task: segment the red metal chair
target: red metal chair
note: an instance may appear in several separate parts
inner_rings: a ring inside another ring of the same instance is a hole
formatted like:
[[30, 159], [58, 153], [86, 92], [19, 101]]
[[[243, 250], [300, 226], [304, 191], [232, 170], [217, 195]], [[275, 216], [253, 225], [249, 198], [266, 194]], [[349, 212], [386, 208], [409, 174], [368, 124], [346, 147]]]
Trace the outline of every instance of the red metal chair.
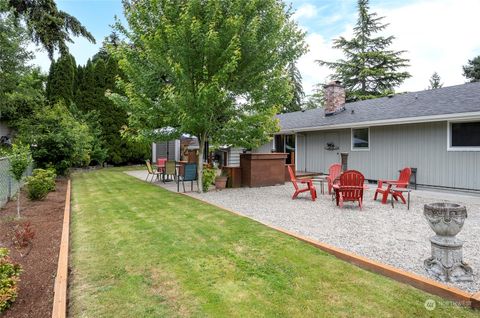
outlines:
[[[288, 166], [288, 169], [291, 181], [294, 186], [295, 190], [295, 192], [292, 197], [292, 199], [295, 199], [300, 193], [308, 191], [310, 192], [312, 199], [314, 202], [317, 196], [315, 187], [314, 187], [312, 179], [308, 178], [302, 179], [298, 179], [297, 181], [295, 174], [292, 169], [291, 166]], [[298, 183], [305, 184], [308, 186], [305, 188], [300, 189], [298, 185]]]
[[365, 177], [361, 173], [355, 170], [348, 170], [340, 175], [339, 184], [334, 185], [333, 188], [335, 191], [336, 202], [337, 206], [343, 207], [343, 202], [348, 201], [358, 201], [359, 203], [360, 209], [362, 209], [363, 197], [364, 190], [366, 187], [364, 184]]
[[[398, 192], [391, 188], [395, 185], [395, 188], [406, 188], [409, 184], [410, 178], [412, 173], [411, 168], [406, 167], [400, 173], [399, 180], [378, 180], [378, 185], [374, 196], [374, 200], [376, 200], [379, 193], [382, 194], [382, 203], [385, 204], [387, 203], [388, 195], [391, 194], [392, 196], [392, 201], [394, 198], [397, 202], [399, 197], [405, 205], [406, 201], [403, 196], [402, 192]], [[387, 184], [386, 188], [382, 188], [384, 183]]]
[[167, 158], [157, 158], [157, 171], [163, 173], [164, 173], [165, 168], [165, 164], [167, 160]]
[[332, 194], [332, 189], [334, 184], [338, 183], [338, 177], [340, 176], [341, 172], [341, 164], [335, 163], [337, 164], [332, 164], [329, 168], [329, 174], [326, 178], [328, 182], [328, 193], [331, 194]]

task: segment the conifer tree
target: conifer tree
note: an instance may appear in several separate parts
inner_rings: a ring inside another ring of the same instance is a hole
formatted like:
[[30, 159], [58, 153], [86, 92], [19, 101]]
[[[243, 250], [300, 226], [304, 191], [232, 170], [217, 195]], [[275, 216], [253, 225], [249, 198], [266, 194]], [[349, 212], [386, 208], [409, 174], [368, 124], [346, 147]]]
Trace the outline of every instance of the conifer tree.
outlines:
[[76, 62], [72, 55], [68, 54], [64, 54], [55, 62], [52, 63], [48, 77], [46, 90], [47, 98], [52, 104], [56, 103], [62, 99], [66, 105], [70, 105], [74, 99], [74, 87], [76, 67]]
[[468, 61], [467, 65], [463, 66], [463, 75], [471, 82], [475, 82], [480, 81], [480, 55]]
[[437, 72], [434, 72], [429, 80], [429, 84], [430, 84], [428, 89], [434, 89], [441, 88], [443, 85], [443, 83], [441, 83], [441, 78]]
[[104, 49], [106, 45], [113, 45], [110, 41], [112, 38], [118, 42], [118, 37], [109, 36], [104, 43], [104, 47], [88, 61], [85, 66], [78, 66], [76, 74], [75, 93], [75, 103], [78, 109], [88, 117], [92, 130], [99, 131], [97, 137], [100, 141], [102, 145], [107, 151], [107, 156], [106, 161], [110, 163], [117, 164], [132, 162], [137, 162], [147, 157], [149, 150], [149, 145], [142, 142], [134, 142], [128, 141], [121, 136], [121, 128], [127, 124], [127, 115], [125, 110], [116, 106], [110, 99], [105, 96], [106, 91], [119, 92], [115, 84], [116, 77], [121, 75], [118, 65], [118, 61]]
[[31, 39], [37, 44], [41, 44], [46, 50], [51, 60], [53, 60], [53, 53], [58, 49], [62, 55], [68, 53], [67, 42], [73, 43], [71, 36], [82, 36], [92, 43], [96, 42], [91, 33], [74, 17], [65, 12], [58, 9], [54, 0], [1, 0], [0, 7], [0, 12], [13, 10], [17, 20], [22, 19], [25, 23]]
[[389, 48], [395, 38], [392, 36], [376, 36], [375, 34], [384, 30], [389, 25], [381, 23], [384, 17], [378, 17], [376, 13], [369, 13], [369, 0], [358, 0], [358, 19], [356, 25], [353, 30], [353, 37], [350, 41], [342, 37], [334, 40], [334, 48], [342, 50], [346, 59], [341, 59], [334, 62], [329, 62], [321, 60], [318, 61], [320, 65], [325, 65], [336, 72], [332, 75], [332, 79], [341, 81], [347, 90], [347, 100], [350, 101], [367, 99], [379, 97], [387, 95], [393, 92], [395, 87], [411, 76], [407, 71], [399, 71], [406, 67], [409, 60], [400, 56], [406, 51], [394, 51]]
[[302, 81], [302, 77], [295, 63], [293, 62], [288, 65], [287, 70], [287, 74], [290, 79], [290, 81], [292, 88], [292, 100], [281, 108], [281, 113], [285, 113], [299, 111], [302, 109], [302, 105], [305, 94], [303, 90]]

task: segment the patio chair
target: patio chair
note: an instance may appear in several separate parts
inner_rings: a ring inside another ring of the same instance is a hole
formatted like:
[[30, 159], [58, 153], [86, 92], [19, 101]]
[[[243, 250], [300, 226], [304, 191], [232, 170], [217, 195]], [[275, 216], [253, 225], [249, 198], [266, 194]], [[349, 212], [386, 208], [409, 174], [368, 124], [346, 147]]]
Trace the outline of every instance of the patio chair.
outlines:
[[[288, 169], [291, 181], [295, 189], [295, 191], [291, 199], [295, 199], [300, 193], [309, 191], [311, 195], [312, 201], [315, 201], [317, 196], [315, 186], [314, 188], [313, 182], [311, 178], [299, 179], [297, 180], [292, 168], [288, 165]], [[298, 183], [305, 184], [306, 184], [306, 188], [299, 188]]]
[[[177, 174], [176, 161], [172, 161], [168, 160], [165, 162], [165, 166], [163, 174], [163, 182], [168, 181], [175, 181], [177, 178]], [[171, 177], [171, 179], [168, 178]]]
[[337, 206], [343, 207], [343, 203], [346, 201], [358, 201], [359, 203], [360, 209], [362, 209], [363, 195], [365, 187], [364, 182], [365, 178], [361, 173], [355, 170], [348, 170], [341, 174], [339, 180], [339, 184], [334, 185], [333, 188], [335, 191], [336, 202]]
[[338, 183], [338, 179], [341, 173], [341, 164], [335, 163], [337, 164], [332, 164], [329, 168], [329, 174], [326, 178], [328, 182], [328, 192], [331, 196], [332, 192], [333, 185]]
[[183, 166], [183, 174], [178, 176], [177, 181], [177, 192], [179, 192], [179, 185], [181, 180], [183, 187], [183, 192], [185, 192], [185, 181], [190, 181], [191, 183], [191, 191], [193, 191], [193, 185], [194, 181], [197, 181], [197, 164], [195, 163], [188, 163]]
[[157, 158], [157, 170], [162, 173], [163, 173], [165, 168], [165, 164], [167, 160], [167, 158]]
[[153, 170], [150, 160], [146, 160], [145, 163], [146, 163], [147, 171], [147, 176], [145, 180], [146, 181], [148, 181], [149, 176], [151, 175], [152, 177], [150, 181], [151, 183], [156, 175], [157, 179], [158, 180], [161, 174], [160, 172]]
[[[408, 167], [403, 169], [400, 173], [398, 180], [378, 180], [378, 185], [374, 196], [374, 200], [376, 200], [379, 193], [382, 194], [382, 203], [385, 204], [387, 203], [388, 195], [391, 194], [392, 196], [392, 201], [394, 198], [397, 202], [399, 197], [405, 205], [406, 201], [404, 197], [402, 192], [396, 191], [395, 192], [395, 188], [404, 189], [408, 187], [410, 179], [412, 173], [411, 168]], [[386, 188], [383, 187], [384, 183], [387, 184]]]

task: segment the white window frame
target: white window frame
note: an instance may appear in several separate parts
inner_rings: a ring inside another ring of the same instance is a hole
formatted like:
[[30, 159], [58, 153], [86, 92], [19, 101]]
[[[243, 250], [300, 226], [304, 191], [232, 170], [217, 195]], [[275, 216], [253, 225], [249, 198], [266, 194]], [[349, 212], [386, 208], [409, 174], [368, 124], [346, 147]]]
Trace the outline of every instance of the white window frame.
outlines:
[[[351, 151], [370, 151], [371, 145], [370, 127], [358, 127], [354, 128], [351, 128]], [[353, 141], [354, 135], [353, 131], [359, 129], [367, 129], [368, 131], [368, 147], [366, 148], [356, 148], [354, 147], [354, 143]]]
[[452, 121], [447, 121], [447, 151], [473, 151], [480, 152], [480, 146], [470, 146], [466, 147], [460, 146], [452, 146], [451, 143], [451, 127], [452, 123], [463, 123], [480, 122], [480, 119], [476, 118], [477, 119]]

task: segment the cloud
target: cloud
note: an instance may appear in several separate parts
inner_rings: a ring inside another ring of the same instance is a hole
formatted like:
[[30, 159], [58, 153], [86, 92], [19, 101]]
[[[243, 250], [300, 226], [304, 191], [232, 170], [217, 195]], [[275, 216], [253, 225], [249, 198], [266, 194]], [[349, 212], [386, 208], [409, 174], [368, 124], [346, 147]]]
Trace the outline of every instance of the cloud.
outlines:
[[[445, 86], [455, 85], [464, 83], [465, 79], [462, 75], [462, 65], [466, 64], [468, 60], [480, 54], [480, 41], [478, 37], [478, 12], [480, 12], [480, 0], [463, 0], [461, 4], [454, 0], [425, 0], [417, 3], [402, 4], [395, 7], [379, 4], [371, 7], [371, 12], [376, 12], [381, 16], [385, 16], [384, 22], [390, 24], [385, 31], [385, 35], [392, 35], [396, 37], [391, 48], [397, 50], [407, 50], [403, 57], [410, 58], [410, 66], [407, 70], [413, 75], [396, 91], [416, 91], [426, 89], [430, 77], [435, 71], [439, 73]], [[333, 49], [331, 39], [325, 39], [324, 28], [315, 28], [298, 19], [301, 28], [314, 31], [307, 34], [306, 41], [310, 48], [309, 52], [298, 61], [298, 67], [303, 77], [304, 91], [309, 94], [316, 83], [323, 83], [332, 72], [328, 69], [320, 66], [314, 61], [319, 59], [333, 61], [342, 57], [341, 50]], [[352, 35], [352, 15], [347, 15], [338, 20], [338, 15], [330, 15], [323, 17], [323, 12], [318, 15], [319, 24], [331, 20], [331, 27], [336, 31], [328, 35], [333, 39], [342, 36], [350, 39]]]
[[385, 21], [391, 23], [386, 32], [396, 37], [392, 46], [395, 49], [409, 51], [404, 55], [410, 59], [410, 66], [408, 70], [412, 76], [398, 90], [414, 91], [425, 89], [429, 85], [428, 80], [435, 70], [440, 74], [445, 87], [464, 83], [465, 79], [462, 75], [462, 65], [466, 64], [468, 59], [480, 54], [480, 40], [478, 36], [478, 12], [480, 12], [480, 0], [464, 0], [460, 2], [453, 0], [430, 0], [393, 9], [371, 8], [382, 16], [386, 16]]
[[296, 11], [293, 16], [294, 19], [300, 22], [303, 18], [310, 19], [316, 17], [318, 13], [318, 11], [317, 7], [309, 3], [308, 3], [301, 5]]

